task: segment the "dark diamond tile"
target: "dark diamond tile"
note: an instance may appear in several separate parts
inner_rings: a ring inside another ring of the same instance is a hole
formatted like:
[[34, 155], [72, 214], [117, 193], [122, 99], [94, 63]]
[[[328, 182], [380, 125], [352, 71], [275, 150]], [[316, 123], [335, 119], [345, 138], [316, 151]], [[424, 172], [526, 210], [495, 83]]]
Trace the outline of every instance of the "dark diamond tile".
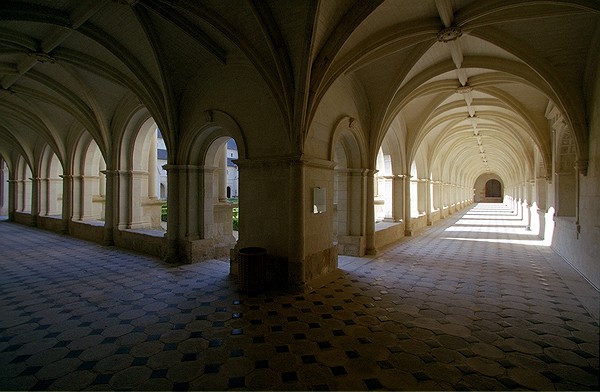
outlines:
[[334, 376], [342, 376], [348, 374], [344, 366], [333, 366], [335, 367], [331, 367], [331, 371]]
[[75, 358], [79, 357], [79, 355], [84, 351], [82, 350], [72, 350], [74, 351], [70, 351], [66, 356], [66, 358]]
[[[60, 341], [53, 346], [55, 348], [67, 347], [70, 343], [70, 341]], [[105, 342], [106, 341], [102, 341], [101, 344], [104, 344]], [[104, 339], [105, 340], [109, 338]]]
[[334, 336], [344, 336], [346, 335], [344, 331], [342, 330], [333, 330], [332, 333]]
[[290, 351], [288, 346], [286, 345], [279, 345], [281, 346], [276, 346], [276, 348], [275, 348], [277, 353], [281, 353], [288, 352]]
[[236, 357], [240, 357], [244, 356], [244, 350], [242, 349], [234, 349], [230, 351], [230, 356], [231, 358]]
[[265, 337], [263, 336], [256, 336], [255, 338], [254, 336], [252, 340], [254, 344], [260, 344], [265, 343]]
[[322, 349], [327, 349], [332, 347], [332, 344], [330, 342], [326, 341], [321, 341], [317, 343], [319, 348]]
[[231, 304], [236, 305], [240, 305], [243, 303], [239, 300], [235, 300], [231, 302], [233, 303]]
[[330, 314], [322, 314], [321, 317], [323, 319], [331, 319], [334, 317]]
[[207, 315], [197, 315], [195, 319], [199, 321], [207, 320]]
[[190, 338], [201, 338], [203, 335], [204, 334], [200, 331], [195, 331], [190, 334]]
[[313, 355], [302, 355], [301, 358], [302, 362], [304, 365], [309, 364], [317, 363], [316, 357]]
[[328, 385], [324, 384], [319, 384], [317, 385], [313, 385], [311, 389], [311, 390], [316, 391], [329, 391], [331, 390]]
[[289, 316], [291, 317], [287, 317], [287, 321], [290, 322], [298, 321], [298, 318], [295, 316]]
[[43, 337], [45, 338], [56, 338], [59, 334], [60, 336], [60, 332], [51, 332], [53, 333], [48, 333], [48, 334]]
[[221, 365], [222, 364], [206, 364], [204, 368], [204, 373], [218, 373], [220, 369]]
[[297, 340], [304, 340], [306, 339], [306, 335], [303, 333], [297, 333], [293, 334], [294, 339]]
[[345, 353], [349, 359], [359, 358], [360, 356], [360, 354], [358, 352], [354, 351], [346, 351]]
[[148, 360], [148, 358], [144, 357], [135, 357], [131, 365], [132, 366], [143, 366], [147, 364]]
[[166, 351], [172, 351], [177, 349], [177, 343], [166, 343], [165, 345], [164, 343], [163, 350]]
[[386, 361], [377, 361], [377, 365], [378, 365], [380, 369], [385, 370], [394, 368], [393, 367], [393, 366], [390, 362]]
[[367, 379], [363, 380], [363, 381], [369, 390], [383, 389], [383, 386], [378, 379], [374, 378], [370, 378], [372, 379]]
[[424, 355], [420, 357], [423, 362], [427, 363], [431, 363], [436, 361], [435, 358], [429, 355]]
[[298, 381], [298, 377], [295, 371], [291, 371], [287, 372], [283, 372], [281, 375], [282, 381], [285, 383]]
[[290, 352], [290, 349], [288, 345], [284, 345], [280, 346], [275, 346], [275, 351], [279, 353], [286, 353]]
[[97, 385], [108, 384], [112, 376], [112, 374], [99, 374], [92, 383], [93, 385]]
[[548, 364], [556, 362], [556, 361], [547, 355], [545, 354], [537, 354], [536, 357], [541, 360]]
[[419, 381], [426, 381], [430, 379], [430, 378], [426, 373], [422, 372], [415, 372], [411, 374], [413, 375], [413, 377]]
[[231, 377], [233, 378], [229, 378], [229, 387], [230, 389], [235, 388], [241, 388], [245, 387], [245, 377]]
[[516, 367], [513, 363], [506, 359], [500, 359], [496, 361], [505, 368], [507, 368], [507, 369]]
[[9, 363], [14, 364], [24, 362], [32, 356], [30, 355], [20, 355], [12, 359]]
[[238, 319], [242, 317], [242, 313], [236, 312], [232, 314], [232, 318], [234, 319]]
[[560, 382], [564, 379], [551, 371], [541, 371], [540, 374], [547, 378], [552, 382], [555, 383]]
[[354, 325], [356, 324], [354, 320], [350, 319], [348, 320], [344, 320], [344, 323], [349, 326], [350, 325]]
[[21, 376], [28, 376], [36, 374], [42, 367], [43, 366], [31, 366], [26, 368], [18, 375]]
[[516, 389], [521, 387], [521, 385], [515, 381], [510, 378], [506, 377], [502, 377], [498, 379], [503, 385], [507, 387], [507, 389]]
[[277, 326], [272, 326], [271, 328], [271, 332], [279, 332], [283, 331], [283, 327], [279, 325], [275, 325]]
[[111, 344], [116, 342], [117, 341], [117, 337], [107, 337], [99, 344]]
[[254, 319], [249, 322], [253, 325], [260, 325], [262, 324], [262, 320], [258, 319]]
[[372, 343], [368, 338], [364, 337], [359, 337], [358, 340], [361, 344], [368, 344]]
[[267, 313], [268, 317], [274, 317], [278, 315], [278, 312], [276, 311], [268, 311]]
[[97, 363], [97, 361], [85, 361], [81, 363], [77, 370], [92, 370]]
[[129, 347], [119, 347], [116, 351], [115, 353], [118, 354], [129, 354], [131, 350], [131, 348]]
[[181, 360], [183, 362], [193, 361], [197, 360], [198, 356], [198, 354], [196, 353], [184, 353]]
[[574, 336], [569, 336], [571, 337], [565, 337], [568, 339], [576, 343], [577, 344], [585, 343], [586, 341]]
[[255, 369], [269, 368], [269, 361], [267, 360], [259, 360], [255, 361]]
[[212, 323], [212, 327], [215, 328], [223, 328], [225, 326], [225, 322], [223, 321], [215, 321]]
[[320, 328], [321, 328], [321, 325], [318, 323], [309, 323], [309, 328], [313, 329]]
[[221, 339], [213, 339], [209, 341], [209, 347], [218, 347], [222, 345], [223, 344], [223, 340]]
[[243, 329], [239, 328], [235, 328], [237, 329], [232, 329], [231, 331], [231, 335], [237, 336], [239, 335], [243, 335]]
[[585, 351], [578, 349], [575, 350], [573, 350], [573, 352], [582, 357], [586, 359], [592, 358], [595, 356]]

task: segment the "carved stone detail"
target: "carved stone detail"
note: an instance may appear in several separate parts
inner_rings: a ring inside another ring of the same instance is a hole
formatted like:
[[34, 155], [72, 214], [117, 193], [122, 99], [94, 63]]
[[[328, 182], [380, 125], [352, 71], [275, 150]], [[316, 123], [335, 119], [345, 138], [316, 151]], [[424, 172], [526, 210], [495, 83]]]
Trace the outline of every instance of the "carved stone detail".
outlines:
[[453, 41], [457, 39], [462, 36], [462, 29], [459, 27], [453, 26], [451, 26], [444, 29], [443, 29], [437, 33], [437, 40], [440, 42], [448, 42]]

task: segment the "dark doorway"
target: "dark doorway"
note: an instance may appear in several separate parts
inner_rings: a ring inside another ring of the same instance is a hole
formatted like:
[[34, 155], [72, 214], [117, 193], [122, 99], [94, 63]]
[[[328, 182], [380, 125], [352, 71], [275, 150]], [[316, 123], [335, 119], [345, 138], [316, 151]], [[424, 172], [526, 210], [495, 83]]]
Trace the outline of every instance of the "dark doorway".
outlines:
[[501, 197], [502, 195], [501, 184], [497, 179], [488, 180], [485, 186], [485, 197]]

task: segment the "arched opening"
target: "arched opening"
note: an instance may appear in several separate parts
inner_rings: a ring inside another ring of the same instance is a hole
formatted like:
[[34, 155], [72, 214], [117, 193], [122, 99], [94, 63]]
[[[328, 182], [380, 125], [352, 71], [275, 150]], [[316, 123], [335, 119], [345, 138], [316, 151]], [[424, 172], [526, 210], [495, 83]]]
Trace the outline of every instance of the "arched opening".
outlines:
[[76, 156], [76, 161], [80, 164], [74, 169], [73, 198], [73, 220], [80, 221], [104, 221], [105, 217], [105, 205], [106, 175], [105, 177], [106, 163], [98, 146], [94, 140], [90, 138], [86, 138], [80, 142]]
[[60, 218], [62, 213], [63, 185], [62, 174], [63, 176], [63, 168], [56, 154], [47, 148], [42, 158], [40, 174], [40, 187], [39, 194], [40, 208], [39, 215], [43, 216]]
[[333, 245], [337, 245], [339, 255], [361, 256], [365, 254], [366, 249], [365, 236], [364, 194], [366, 182], [366, 171], [361, 168], [362, 158], [360, 145], [350, 121], [345, 120], [340, 123], [333, 140], [331, 158], [335, 163], [333, 179]]
[[501, 198], [502, 196], [502, 192], [501, 185], [499, 181], [495, 179], [491, 179], [486, 182], [485, 187], [485, 197], [488, 198]]
[[[214, 258], [228, 257], [238, 238], [239, 222], [239, 200], [238, 187], [239, 177], [237, 167], [233, 161], [237, 158], [237, 145], [233, 139], [227, 136], [223, 136], [213, 140], [206, 151], [203, 169], [203, 196], [200, 201], [203, 205], [203, 239], [213, 239], [215, 250]], [[228, 187], [234, 190], [230, 199], [227, 192]]]
[[375, 212], [375, 222], [381, 222], [385, 220], [393, 220], [393, 180], [392, 159], [390, 154], [384, 152], [383, 148], [380, 148], [377, 158], [376, 166], [375, 185], [375, 198], [374, 202]]
[[[166, 188], [166, 174], [159, 163], [159, 155], [164, 159], [160, 160], [166, 162], [167, 155], [166, 148], [159, 148], [158, 140], [163, 140], [154, 120], [150, 117], [139, 128], [134, 141], [129, 165], [131, 176], [129, 183], [129, 214], [125, 218], [125, 229], [143, 229], [164, 230], [162, 222], [164, 201], [160, 198], [161, 184]], [[165, 147], [163, 141], [160, 147]]]
[[15, 208], [16, 212], [25, 213], [31, 213], [32, 180], [31, 182], [32, 172], [30, 167], [22, 156], [19, 156], [17, 163], [17, 170], [15, 178], [16, 180], [16, 199]]
[[410, 216], [414, 218], [418, 217], [420, 215], [419, 206], [419, 187], [417, 167], [414, 161], [411, 166], [410, 179]]
[[0, 216], [7, 216], [8, 214], [9, 187], [8, 186], [9, 173], [8, 166], [6, 162], [2, 156], [0, 156]]

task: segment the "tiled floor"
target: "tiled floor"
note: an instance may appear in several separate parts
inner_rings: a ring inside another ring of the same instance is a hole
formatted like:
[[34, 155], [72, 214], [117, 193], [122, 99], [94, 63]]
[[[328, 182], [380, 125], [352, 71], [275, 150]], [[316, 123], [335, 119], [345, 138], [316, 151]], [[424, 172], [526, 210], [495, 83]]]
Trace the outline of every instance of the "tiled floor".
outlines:
[[228, 389], [323, 390], [389, 389], [394, 390], [504, 390], [508, 389], [563, 390], [599, 389], [598, 293], [547, 248], [540, 247], [503, 205], [480, 205], [457, 214], [372, 258], [340, 257], [342, 275], [328, 286], [300, 295], [269, 293], [251, 296], [237, 292], [235, 283], [228, 278], [228, 264], [222, 260], [182, 266], [166, 265], [156, 259], [0, 221], [0, 390], [45, 389], [221, 390]]

